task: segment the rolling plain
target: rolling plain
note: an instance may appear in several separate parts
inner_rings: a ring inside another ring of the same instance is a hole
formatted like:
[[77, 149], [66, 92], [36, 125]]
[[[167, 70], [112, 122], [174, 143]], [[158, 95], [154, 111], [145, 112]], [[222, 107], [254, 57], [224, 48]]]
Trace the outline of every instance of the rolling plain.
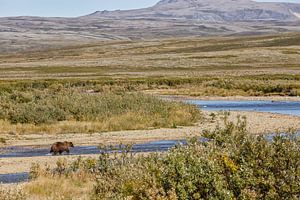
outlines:
[[[79, 146], [104, 144], [108, 145], [138, 143], [160, 140], [175, 140], [199, 137], [208, 132], [228, 127], [227, 119], [238, 126], [232, 129], [241, 134], [246, 132], [249, 137], [279, 132], [300, 131], [300, 117], [294, 116], [257, 112], [235, 111], [230, 113], [199, 110], [196, 106], [190, 105], [180, 101], [186, 99], [216, 99], [247, 100], [300, 101], [300, 33], [284, 33], [272, 35], [257, 36], [197, 37], [182, 37], [167, 39], [97, 41], [92, 43], [83, 42], [68, 46], [12, 53], [6, 52], [0, 54], [0, 135], [2, 146], [24, 146], [32, 148], [46, 147], [59, 140], [71, 140]], [[67, 161], [76, 163], [76, 156], [53, 157], [46, 156], [35, 158], [0, 158], [0, 173], [17, 173], [26, 171], [45, 174], [29, 183], [20, 185], [32, 199], [54, 198], [58, 189], [55, 180], [51, 179], [52, 174], [42, 167], [47, 163], [53, 168], [67, 167]], [[80, 174], [72, 174], [70, 179], [61, 180], [62, 176], [57, 179], [63, 184], [60, 199], [71, 199], [70, 194], [79, 199], [85, 197], [87, 191], [101, 196], [105, 191], [96, 190], [102, 182], [93, 187], [94, 179], [85, 171]], [[138, 184], [130, 181], [123, 184], [122, 195], [129, 193], [134, 196], [131, 184]], [[83, 164], [94, 166], [92, 156], [91, 160]], [[240, 119], [245, 118], [247, 122], [243, 128]], [[35, 168], [34, 162], [40, 162], [41, 166]], [[168, 198], [173, 200], [171, 191]], [[45, 189], [50, 185], [50, 190]], [[72, 188], [66, 186], [72, 184]], [[10, 185], [13, 189], [16, 185]]]

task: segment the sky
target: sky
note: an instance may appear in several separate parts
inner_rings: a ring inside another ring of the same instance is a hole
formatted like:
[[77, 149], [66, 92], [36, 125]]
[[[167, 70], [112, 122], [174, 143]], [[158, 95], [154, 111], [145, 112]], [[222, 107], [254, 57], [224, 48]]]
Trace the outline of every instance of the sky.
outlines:
[[[89, 14], [96, 11], [103, 10], [121, 10], [141, 8], [148, 7], [153, 5], [160, 0], [0, 0], [0, 17], [15, 16], [29, 16], [70, 17], [74, 17]], [[289, 2], [300, 3], [300, 0], [262, 0], [265, 1], [282, 1]]]

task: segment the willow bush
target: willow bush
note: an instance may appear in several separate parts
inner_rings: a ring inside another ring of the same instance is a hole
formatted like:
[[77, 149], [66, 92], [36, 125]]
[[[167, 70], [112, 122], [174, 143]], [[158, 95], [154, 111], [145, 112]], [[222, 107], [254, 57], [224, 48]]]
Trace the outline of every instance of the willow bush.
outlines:
[[153, 96], [140, 93], [95, 93], [91, 94], [86, 92], [65, 90], [56, 92], [50, 90], [42, 91], [15, 92], [9, 93], [2, 93], [0, 96], [0, 120], [7, 121], [13, 124], [32, 124], [38, 126], [53, 124], [64, 121], [81, 122], [96, 122], [105, 129], [112, 130], [134, 129], [152, 127], [171, 127], [179, 125], [191, 125], [201, 118], [201, 114], [197, 107], [182, 103], [161, 100]]
[[[273, 140], [269, 141], [262, 136], [250, 136], [246, 130], [246, 120], [240, 119], [236, 124], [227, 121], [225, 116], [225, 127], [216, 129], [205, 133], [206, 140], [201, 142], [197, 139], [191, 139], [187, 145], [178, 145], [165, 153], [155, 153], [148, 155], [134, 155], [126, 148], [121, 154], [117, 153], [113, 154], [108, 150], [103, 152], [98, 159], [79, 159], [72, 163], [59, 164], [57, 168], [39, 173], [40, 169], [32, 171], [32, 174], [42, 174], [52, 180], [56, 177], [65, 178], [72, 177], [72, 179], [77, 176], [81, 178], [88, 177], [94, 182], [94, 186], [90, 190], [90, 199], [242, 199], [300, 199], [300, 142], [292, 133], [286, 136], [275, 136]], [[39, 178], [31, 183], [33, 188]]]

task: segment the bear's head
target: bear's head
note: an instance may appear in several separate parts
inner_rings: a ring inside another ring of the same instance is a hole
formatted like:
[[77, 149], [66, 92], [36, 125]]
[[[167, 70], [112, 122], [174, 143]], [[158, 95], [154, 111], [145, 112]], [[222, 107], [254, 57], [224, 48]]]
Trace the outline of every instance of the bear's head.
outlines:
[[69, 147], [74, 147], [73, 143], [71, 142], [64, 141], [66, 142], [64, 142], [66, 146], [67, 145]]

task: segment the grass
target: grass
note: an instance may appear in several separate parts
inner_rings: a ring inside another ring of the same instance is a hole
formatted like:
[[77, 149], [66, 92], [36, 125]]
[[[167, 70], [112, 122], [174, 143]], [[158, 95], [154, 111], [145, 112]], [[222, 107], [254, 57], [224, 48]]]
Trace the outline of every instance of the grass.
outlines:
[[284, 34], [265, 36], [243, 37], [183, 38], [158, 40], [103, 42], [86, 45], [81, 45], [56, 49], [33, 52], [25, 52], [21, 54], [6, 54], [0, 55], [0, 79], [10, 80], [27, 79], [70, 79], [74, 78], [87, 79], [112, 78], [157, 77], [163, 76], [172, 77], [194, 77], [205, 76], [208, 74], [221, 76], [231, 74], [241, 75], [278, 74], [299, 74], [299, 37], [299, 33]]
[[66, 89], [62, 87], [57, 88], [50, 85], [48, 89], [38, 89], [22, 92], [13, 90], [6, 92], [0, 94], [1, 103], [0, 104], [0, 116], [1, 132], [18, 134], [29, 133], [88, 133], [110, 131], [129, 130], [133, 130], [153, 128], [168, 127], [191, 125], [201, 119], [200, 111], [196, 107], [182, 103], [164, 101], [150, 95], [139, 93], [110, 92], [88, 93], [79, 89]]
[[117, 91], [121, 92], [148, 91], [158, 94], [172, 94], [196, 96], [299, 96], [300, 91], [299, 80], [299, 62], [300, 56], [299, 32], [277, 35], [245, 37], [179, 38], [158, 40], [103, 42], [34, 52], [25, 52], [21, 54], [6, 54], [0, 55], [0, 91], [18, 90], [46, 89], [50, 87], [62, 87], [66, 89], [80, 88], [84, 90], [93, 90], [97, 92]]
[[0, 133], [14, 135], [36, 133], [48, 133], [52, 134], [65, 133], [88, 133], [108, 131], [131, 130], [165, 127], [175, 127], [183, 125], [191, 125], [202, 118], [196, 108], [181, 103], [165, 102], [145, 93], [151, 93], [169, 95], [208, 96], [300, 96], [300, 75], [293, 75], [277, 74], [273, 75], [252, 75], [217, 77], [218, 76], [196, 77], [158, 77], [106, 79], [83, 80], [79, 79], [55, 80], [22, 80], [0, 81]]
[[[34, 187], [30, 186], [26, 186], [25, 189], [27, 193], [32, 194], [30, 198], [33, 199], [49, 199], [50, 196], [53, 200], [55, 196], [56, 194], [56, 199], [60, 200], [67, 199], [74, 199], [74, 197], [79, 197], [82, 199], [88, 199], [89, 197], [89, 193], [92, 191], [89, 189], [93, 187], [93, 183], [89, 180], [87, 180], [87, 177], [80, 178], [77, 176], [75, 177], [67, 179], [63, 177], [57, 177], [57, 179], [41, 178], [37, 184]], [[64, 192], [59, 192], [62, 191]]]
[[[155, 94], [199, 96], [300, 96], [300, 76], [299, 71], [300, 47], [299, 32], [279, 35], [244, 37], [185, 38], [178, 38], [161, 40], [104, 42], [32, 52], [0, 55], [0, 132], [11, 135], [35, 133], [88, 133], [109, 131], [157, 128], [164, 127], [175, 128], [182, 125], [191, 125], [201, 119], [201, 113], [196, 107], [180, 103], [164, 101], [146, 93]], [[235, 124], [225, 121], [225, 127], [203, 134], [211, 140], [203, 144], [192, 139], [187, 146], [178, 146], [166, 153], [132, 156], [126, 148], [122, 154], [101, 154], [99, 159], [80, 159], [70, 164], [63, 160], [58, 161], [56, 169], [35, 165], [31, 169], [32, 181], [24, 187], [24, 191], [9, 191], [0, 189], [0, 199], [75, 199], [207, 199], [299, 199], [300, 188], [299, 173], [299, 140], [290, 140], [279, 136], [271, 143], [260, 137], [251, 136], [245, 129], [246, 121], [240, 120]], [[0, 137], [0, 143], [5, 143], [6, 137]], [[214, 121], [216, 116], [212, 115], [210, 120]]]
[[26, 200], [27, 198], [27, 193], [25, 193], [23, 189], [21, 187], [17, 186], [13, 188], [7, 188], [0, 186], [0, 199], [3, 200]]
[[221, 76], [191, 77], [157, 77], [135, 78], [116, 78], [107, 78], [87, 80], [76, 79], [58, 80], [33, 80], [4, 81], [0, 82], [0, 92], [25, 91], [30, 91], [38, 89], [43, 90], [49, 88], [53, 90], [65, 89], [99, 92], [134, 92], [138, 91], [142, 92], [147, 91], [157, 91], [163, 94], [178, 94], [194, 96], [232, 96], [236, 95], [247, 96], [299, 96], [300, 85], [299, 81], [300, 77], [298, 74], [265, 74], [263, 75]]
[[[80, 158], [72, 163], [68, 163], [64, 160], [59, 161], [56, 168], [52, 170], [37, 164], [32, 167], [31, 174], [32, 180], [24, 189], [30, 195], [37, 196], [41, 199], [59, 197], [67, 200], [71, 193], [73, 198], [79, 198], [88, 194], [88, 199], [213, 199], [298, 199], [300, 194], [299, 187], [300, 182], [299, 177], [299, 140], [295, 139], [292, 133], [288, 137], [276, 136], [272, 142], [268, 141], [262, 136], [252, 136], [246, 132], [246, 119], [239, 118], [236, 124], [228, 121], [224, 115], [225, 127], [202, 133], [209, 141], [202, 143], [195, 139], [190, 140], [187, 146], [178, 145], [166, 153], [155, 153], [148, 155], [131, 155], [129, 146], [124, 147], [121, 154], [116, 153], [108, 154], [110, 148], [100, 147], [104, 151], [98, 159], [89, 158], [85, 159]], [[87, 193], [78, 193], [78, 188], [83, 188]], [[73, 187], [64, 187], [65, 183], [69, 184]], [[77, 180], [83, 180], [77, 185]], [[62, 187], [56, 188], [60, 183]]]

